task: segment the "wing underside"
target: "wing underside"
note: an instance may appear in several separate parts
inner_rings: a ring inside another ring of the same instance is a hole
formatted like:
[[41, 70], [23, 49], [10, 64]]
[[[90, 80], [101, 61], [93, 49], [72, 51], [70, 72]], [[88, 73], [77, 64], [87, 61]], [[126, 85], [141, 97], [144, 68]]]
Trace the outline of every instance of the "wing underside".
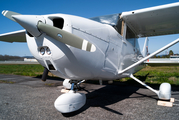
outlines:
[[10, 43], [15, 42], [26, 42], [26, 38], [25, 33], [27, 31], [23, 30], [19, 30], [21, 31], [9, 32], [11, 33], [0, 34], [0, 41], [8, 42], [12, 42]]
[[162, 35], [175, 34], [179, 33], [179, 2], [177, 3], [169, 4], [160, 6], [143, 9], [131, 11], [129, 12], [123, 12], [121, 15], [121, 17], [134, 32], [140, 37], [155, 36]]

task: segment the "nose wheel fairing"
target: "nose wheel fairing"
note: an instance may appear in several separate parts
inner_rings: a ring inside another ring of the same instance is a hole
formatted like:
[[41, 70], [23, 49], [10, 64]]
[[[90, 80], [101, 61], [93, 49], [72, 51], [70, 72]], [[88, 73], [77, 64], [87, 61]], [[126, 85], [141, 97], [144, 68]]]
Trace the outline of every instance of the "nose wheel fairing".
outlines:
[[86, 95], [83, 93], [76, 93], [72, 90], [67, 93], [63, 94], [58, 97], [54, 103], [55, 108], [60, 112], [63, 113], [69, 113], [75, 111], [79, 109], [83, 106], [85, 105], [86, 101]]
[[[55, 108], [60, 112], [63, 113], [68, 113], [79, 110], [79, 109], [85, 105], [86, 101], [86, 95], [83, 93], [77, 93], [76, 91], [79, 87], [79, 86], [83, 81], [84, 83], [84, 80], [80, 81], [75, 81], [67, 79], [65, 79], [63, 83], [63, 84], [65, 88], [68, 87], [68, 88], [71, 87], [71, 90], [67, 93], [63, 94], [58, 97], [54, 103]], [[67, 85], [69, 86], [66, 86]]]

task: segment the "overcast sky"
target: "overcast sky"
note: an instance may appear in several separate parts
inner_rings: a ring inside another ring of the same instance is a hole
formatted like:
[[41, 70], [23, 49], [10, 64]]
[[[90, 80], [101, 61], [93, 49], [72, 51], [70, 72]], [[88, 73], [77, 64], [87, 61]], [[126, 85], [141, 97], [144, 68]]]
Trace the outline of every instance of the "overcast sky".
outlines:
[[[166, 4], [177, 2], [179, 1], [175, 0], [122, 0], [71, 0], [0, 0], [0, 11], [7, 10], [8, 10], [23, 14], [39, 15], [50, 14], [59, 13], [70, 14], [79, 16], [87, 18], [98, 16], [106, 15], [128, 11], [139, 9], [156, 6]], [[3, 55], [8, 54], [6, 55], [28, 56], [32, 56], [28, 48], [26, 43], [12, 43], [0, 42], [0, 54]], [[151, 53], [166, 45], [167, 44], [176, 39], [179, 38], [179, 34], [175, 35], [171, 35], [156, 37], [149, 37], [149, 52]], [[0, 34], [1, 34], [14, 31], [21, 30], [23, 29], [20, 25], [8, 19], [2, 15], [0, 13]], [[179, 43], [168, 49], [168, 51], [172, 49], [175, 53], [179, 53]], [[139, 41], [141, 47], [142, 47], [144, 42], [145, 38], [140, 38]], [[165, 51], [161, 54], [165, 54], [167, 51]]]

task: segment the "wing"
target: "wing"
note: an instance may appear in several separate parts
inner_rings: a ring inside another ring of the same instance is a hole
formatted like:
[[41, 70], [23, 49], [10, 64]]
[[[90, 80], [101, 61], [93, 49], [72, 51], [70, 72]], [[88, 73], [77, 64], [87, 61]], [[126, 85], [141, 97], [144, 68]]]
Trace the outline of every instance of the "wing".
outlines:
[[124, 20], [131, 29], [140, 37], [155, 36], [162, 35], [175, 34], [179, 33], [179, 2], [176, 3], [159, 6], [148, 8], [137, 10], [132, 11], [128, 12], [123, 12], [120, 17]]
[[27, 31], [24, 30], [19, 30], [21, 31], [9, 32], [11, 33], [0, 34], [0, 41], [9, 42], [26, 42], [25, 32]]

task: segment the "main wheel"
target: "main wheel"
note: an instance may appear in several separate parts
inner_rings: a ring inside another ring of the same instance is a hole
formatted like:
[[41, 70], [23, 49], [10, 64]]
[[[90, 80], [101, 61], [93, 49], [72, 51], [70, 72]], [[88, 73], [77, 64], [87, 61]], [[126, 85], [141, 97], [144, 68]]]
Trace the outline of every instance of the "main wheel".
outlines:
[[168, 83], [163, 83], [160, 85], [159, 92], [159, 98], [165, 100], [169, 100], [171, 97], [171, 85]]

